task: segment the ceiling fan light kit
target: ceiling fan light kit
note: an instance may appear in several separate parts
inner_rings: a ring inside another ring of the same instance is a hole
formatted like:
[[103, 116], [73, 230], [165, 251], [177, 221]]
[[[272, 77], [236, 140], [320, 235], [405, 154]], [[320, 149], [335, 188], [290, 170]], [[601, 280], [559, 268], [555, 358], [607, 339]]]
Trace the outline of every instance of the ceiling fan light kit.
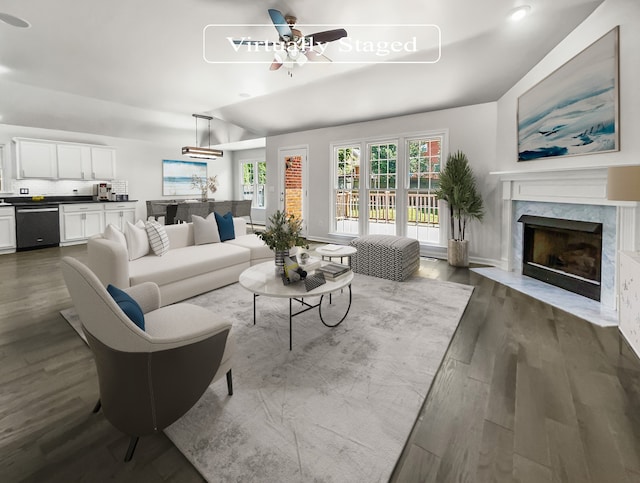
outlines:
[[[274, 59], [269, 70], [277, 70], [284, 66], [288, 75], [292, 78], [294, 66], [303, 66], [308, 60], [315, 61], [330, 61], [324, 54], [325, 44], [335, 41], [347, 36], [346, 29], [334, 29], [304, 36], [301, 31], [294, 27], [297, 21], [296, 17], [292, 15], [283, 15], [279, 10], [269, 9], [268, 13], [278, 33], [279, 43], [261, 40], [251, 40], [250, 37], [239, 40], [230, 40], [234, 45], [257, 46], [263, 47], [267, 51], [272, 51], [269, 47], [273, 47]], [[323, 52], [314, 51], [315, 46]]]
[[[184, 146], [182, 149], [182, 154], [192, 158], [207, 159], [216, 159], [224, 155], [222, 150], [212, 148], [195, 146]], [[198, 143], [198, 138], [197, 125], [198, 119], [204, 119], [208, 121], [209, 145], [211, 144], [211, 128], [210, 123], [213, 118], [214, 117], [196, 114], [191, 114], [196, 120], [196, 146]]]

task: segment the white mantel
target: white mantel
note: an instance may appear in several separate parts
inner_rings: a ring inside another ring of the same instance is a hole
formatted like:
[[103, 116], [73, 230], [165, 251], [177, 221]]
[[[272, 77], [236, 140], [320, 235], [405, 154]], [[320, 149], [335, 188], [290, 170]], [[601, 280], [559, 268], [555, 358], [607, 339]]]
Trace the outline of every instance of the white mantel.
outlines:
[[[521, 270], [514, 262], [517, 258], [512, 245], [516, 227], [514, 223], [514, 201], [572, 204], [599, 206], [612, 206], [616, 208], [615, 236], [615, 253], [621, 250], [628, 251], [636, 251], [640, 249], [640, 205], [635, 202], [627, 202], [608, 200], [606, 196], [607, 167], [573, 168], [492, 172], [491, 174], [499, 177], [502, 184], [502, 222], [501, 268], [508, 271]], [[615, 290], [617, 294], [618, 264], [616, 260]]]

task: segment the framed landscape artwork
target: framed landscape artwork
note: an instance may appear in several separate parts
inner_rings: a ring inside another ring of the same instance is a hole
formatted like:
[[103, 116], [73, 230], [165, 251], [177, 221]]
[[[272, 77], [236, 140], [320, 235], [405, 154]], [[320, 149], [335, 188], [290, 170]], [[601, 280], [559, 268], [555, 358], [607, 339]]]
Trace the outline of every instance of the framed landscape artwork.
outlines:
[[207, 178], [207, 162], [172, 160], [163, 160], [163, 195], [167, 196], [180, 195], [192, 195], [201, 196], [201, 191], [197, 188], [192, 188], [191, 183], [193, 174], [203, 178]]
[[526, 161], [552, 157], [598, 153], [619, 150], [618, 91], [618, 26], [577, 55], [521, 96], [518, 100], [518, 161]]

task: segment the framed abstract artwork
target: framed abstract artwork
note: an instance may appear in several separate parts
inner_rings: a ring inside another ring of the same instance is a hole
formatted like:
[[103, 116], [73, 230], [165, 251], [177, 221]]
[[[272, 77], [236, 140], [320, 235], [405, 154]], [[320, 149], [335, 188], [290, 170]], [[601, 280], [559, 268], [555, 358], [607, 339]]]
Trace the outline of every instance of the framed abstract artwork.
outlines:
[[163, 160], [163, 195], [167, 196], [182, 195], [190, 195], [201, 196], [201, 191], [197, 188], [193, 188], [191, 184], [193, 174], [201, 178], [207, 178], [207, 162], [172, 160]]
[[517, 118], [518, 134], [518, 161], [527, 161], [553, 157], [599, 153], [619, 150], [618, 87], [618, 28], [617, 26], [519, 97]]

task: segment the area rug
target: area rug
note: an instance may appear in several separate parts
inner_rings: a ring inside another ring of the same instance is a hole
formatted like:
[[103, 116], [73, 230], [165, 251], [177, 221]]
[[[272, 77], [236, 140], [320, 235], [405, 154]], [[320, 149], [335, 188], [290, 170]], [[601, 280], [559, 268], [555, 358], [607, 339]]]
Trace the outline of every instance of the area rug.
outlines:
[[[257, 324], [253, 325], [252, 294], [236, 284], [198, 296], [187, 301], [207, 308], [231, 321], [237, 346], [233, 366], [234, 396], [227, 396], [225, 379], [211, 385], [196, 405], [164, 432], [207, 480], [213, 482], [377, 482], [387, 481], [401, 452], [472, 292], [472, 287], [418, 277], [403, 282], [395, 282], [356, 274], [352, 284], [352, 306], [343, 324], [333, 328], [324, 327], [315, 308], [293, 319], [293, 350], [289, 351], [288, 299], [257, 297]], [[336, 313], [347, 307], [348, 289], [333, 297], [333, 307]], [[325, 297], [323, 316], [334, 317]], [[65, 318], [73, 318], [72, 310]]]

